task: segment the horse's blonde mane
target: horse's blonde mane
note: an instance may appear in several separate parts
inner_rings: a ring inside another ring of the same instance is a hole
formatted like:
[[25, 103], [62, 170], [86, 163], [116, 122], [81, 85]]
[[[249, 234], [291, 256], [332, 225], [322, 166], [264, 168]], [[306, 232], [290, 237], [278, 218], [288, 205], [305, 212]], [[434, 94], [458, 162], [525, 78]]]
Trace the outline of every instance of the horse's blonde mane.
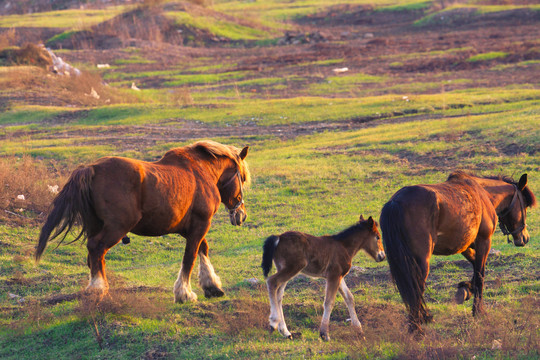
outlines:
[[248, 186], [251, 182], [251, 177], [249, 169], [246, 161], [242, 160], [239, 155], [241, 150], [231, 145], [226, 145], [210, 140], [202, 140], [188, 146], [188, 148], [196, 150], [197, 149], [201, 149], [205, 151], [216, 158], [220, 156], [224, 156], [229, 158], [235, 162], [239, 168], [245, 180], [244, 186]]

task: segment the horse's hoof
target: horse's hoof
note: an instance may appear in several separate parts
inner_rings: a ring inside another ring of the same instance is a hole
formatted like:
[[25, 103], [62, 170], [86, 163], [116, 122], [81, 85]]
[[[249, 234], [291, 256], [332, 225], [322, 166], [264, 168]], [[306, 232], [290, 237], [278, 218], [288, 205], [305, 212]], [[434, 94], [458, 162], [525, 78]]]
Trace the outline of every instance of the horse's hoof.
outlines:
[[197, 296], [195, 293], [191, 292], [190, 293], [186, 293], [179, 295], [175, 294], [175, 301], [173, 302], [177, 303], [196, 302], [197, 300]]
[[462, 304], [466, 301], [470, 299], [472, 294], [470, 290], [467, 285], [461, 285], [463, 286], [459, 286], [456, 292], [455, 297], [455, 302], [458, 304]]
[[425, 324], [431, 323], [433, 320], [433, 316], [429, 314], [425, 314], [423, 317], [423, 320]]
[[220, 289], [217, 287], [211, 287], [209, 288], [205, 288], [204, 290], [204, 294], [206, 298], [219, 297], [220, 297], [224, 296], [224, 292]]
[[322, 333], [321, 331], [320, 336], [323, 341], [330, 341], [330, 336], [326, 333]]
[[409, 323], [408, 330], [409, 333], [413, 335], [416, 340], [419, 340], [425, 336], [424, 330], [420, 327], [418, 323]]

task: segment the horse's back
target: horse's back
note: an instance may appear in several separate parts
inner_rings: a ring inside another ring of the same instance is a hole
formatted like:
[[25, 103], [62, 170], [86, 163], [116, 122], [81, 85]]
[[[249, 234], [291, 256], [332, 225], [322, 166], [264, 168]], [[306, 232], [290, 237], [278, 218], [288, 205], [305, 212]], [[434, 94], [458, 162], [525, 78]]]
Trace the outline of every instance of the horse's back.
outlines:
[[[442, 183], [410, 186], [401, 189], [388, 201], [398, 203], [402, 209], [402, 221], [408, 232], [410, 241], [425, 244], [416, 248], [425, 250], [429, 247], [432, 253], [438, 255], [448, 255], [462, 252], [468, 248], [475, 239], [482, 224], [485, 207], [489, 210], [490, 204], [486, 197], [485, 192], [474, 179], [460, 173], [451, 175], [447, 181]], [[385, 221], [381, 217], [381, 222]]]
[[119, 157], [104, 157], [90, 165], [94, 170], [93, 187], [93, 194], [96, 211], [101, 219], [116, 224], [120, 223], [131, 228], [131, 232], [143, 235], [160, 235], [171, 232], [175, 232], [193, 200], [196, 184], [195, 178], [191, 170], [175, 166], [171, 163], [149, 162], [134, 159]]

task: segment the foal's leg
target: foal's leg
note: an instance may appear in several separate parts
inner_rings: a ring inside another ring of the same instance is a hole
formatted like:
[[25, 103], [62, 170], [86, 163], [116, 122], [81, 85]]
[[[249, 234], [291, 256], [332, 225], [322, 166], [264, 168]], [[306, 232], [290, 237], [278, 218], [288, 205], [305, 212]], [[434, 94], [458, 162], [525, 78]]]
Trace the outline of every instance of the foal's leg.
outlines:
[[199, 285], [203, 288], [205, 297], [209, 298], [214, 297], [220, 297], [224, 295], [224, 293], [221, 288], [222, 284], [220, 278], [216, 274], [208, 256], [208, 243], [204, 237], [199, 247], [198, 255], [200, 259], [199, 266]]
[[197, 227], [197, 231], [192, 233], [188, 236], [186, 236], [186, 244], [185, 251], [181, 267], [176, 281], [175, 282], [173, 291], [175, 296], [175, 302], [183, 303], [189, 301], [197, 301], [197, 296], [191, 289], [190, 279], [191, 275], [200, 245], [209, 228], [210, 224], [205, 224], [207, 225]]
[[329, 333], [329, 325], [330, 315], [333, 308], [335, 302], [335, 298], [339, 287], [342, 280], [342, 276], [338, 275], [329, 275], [326, 280], [326, 291], [324, 303], [324, 312], [322, 318], [320, 329], [320, 336], [323, 340], [328, 341], [330, 340]]
[[288, 281], [300, 272], [307, 264], [307, 260], [301, 260], [293, 264], [287, 264], [282, 268], [278, 267], [278, 262], [276, 262], [276, 267], [278, 271], [267, 279], [267, 286], [269, 294], [269, 299], [271, 308], [270, 310], [269, 323], [272, 330], [278, 329], [281, 334], [287, 338], [292, 339], [292, 335], [287, 328], [284, 318], [282, 306], [282, 301], [284, 293], [284, 290]]
[[287, 284], [287, 280], [277, 289], [277, 299], [278, 305], [277, 303], [278, 308], [280, 321], [278, 325], [278, 331], [282, 334], [288, 338], [292, 339], [292, 335], [289, 331], [286, 325], [284, 318], [282, 303], [283, 298], [285, 289]]
[[342, 278], [340, 284], [339, 290], [344, 299], [345, 302], [348, 308], [349, 313], [351, 320], [352, 325], [360, 330], [361, 333], [363, 333], [362, 325], [357, 316], [355, 308], [354, 298], [352, 294], [346, 284], [344, 278]]
[[292, 336], [288, 330], [285, 323], [283, 314], [281, 306], [281, 301], [284, 291], [285, 286], [288, 280], [286, 279], [278, 272], [267, 279], [267, 286], [269, 297], [270, 307], [269, 324], [272, 332], [277, 329], [282, 335], [288, 338], [292, 339]]

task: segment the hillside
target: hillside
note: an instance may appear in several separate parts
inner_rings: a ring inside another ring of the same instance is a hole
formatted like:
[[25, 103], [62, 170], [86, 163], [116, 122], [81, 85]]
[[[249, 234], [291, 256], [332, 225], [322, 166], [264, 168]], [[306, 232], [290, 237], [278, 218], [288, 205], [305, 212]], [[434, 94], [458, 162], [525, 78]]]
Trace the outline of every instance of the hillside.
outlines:
[[[267, 236], [293, 229], [319, 235], [335, 233], [356, 222], [360, 214], [378, 219], [382, 206], [399, 188], [413, 184], [442, 182], [456, 168], [482, 175], [528, 176], [532, 191], [540, 195], [540, 8], [534, 0], [461, 0], [453, 2], [416, 0], [280, 1], [195, 0], [191, 1], [11, 0], [0, 5], [0, 329], [0, 359], [105, 358], [109, 359], [246, 358], [396, 359], [471, 358], [540, 358], [538, 325], [540, 214], [537, 208], [528, 210], [526, 223], [532, 238], [526, 248], [513, 247], [497, 229], [487, 264], [484, 297], [488, 315], [472, 319], [470, 301], [458, 305], [453, 297], [458, 283], [471, 277], [473, 269], [463, 256], [432, 257], [426, 300], [435, 318], [420, 341], [407, 333], [405, 308], [391, 279], [387, 262], [375, 263], [363, 253], [357, 256], [346, 280], [356, 300], [356, 310], [366, 332], [365, 340], [351, 329], [345, 304], [339, 296], [330, 321], [331, 343], [319, 342], [318, 328], [323, 309], [324, 281], [299, 277], [290, 282], [285, 293], [284, 310], [293, 342], [268, 332], [269, 303], [260, 266], [262, 245]], [[227, 293], [223, 298], [205, 299], [194, 272], [191, 287], [200, 296], [197, 303], [173, 304], [172, 290], [186, 242], [179, 236], [147, 237], [132, 235], [130, 245], [117, 244], [106, 256], [112, 294], [97, 305], [83, 290], [88, 282], [85, 243], [50, 244], [38, 265], [32, 259], [40, 228], [56, 192], [78, 165], [111, 155], [154, 161], [170, 149], [202, 139], [211, 139], [241, 148], [250, 144], [248, 159], [254, 182], [246, 192], [247, 223], [240, 228], [230, 226], [226, 211], [220, 207], [208, 235], [211, 259]]]

